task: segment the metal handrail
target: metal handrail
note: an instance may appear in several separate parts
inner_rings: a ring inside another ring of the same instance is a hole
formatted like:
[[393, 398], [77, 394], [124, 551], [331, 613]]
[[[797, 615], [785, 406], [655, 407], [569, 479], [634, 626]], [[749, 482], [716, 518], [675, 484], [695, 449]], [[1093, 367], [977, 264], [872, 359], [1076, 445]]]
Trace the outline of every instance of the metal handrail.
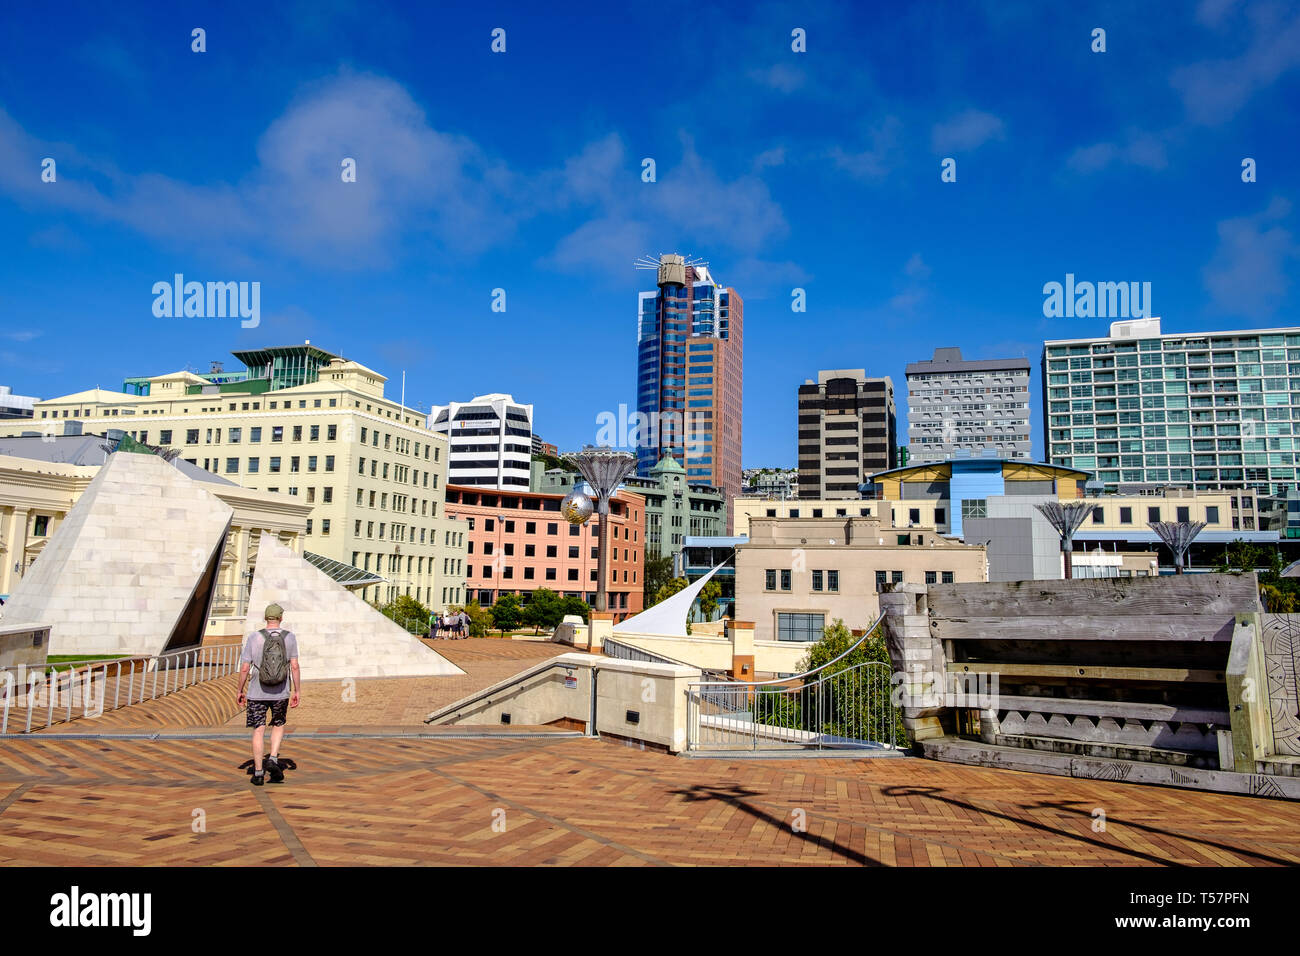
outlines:
[[425, 718], [423, 722], [427, 724], [454, 710], [459, 711], [492, 696], [497, 693], [505, 691], [531, 678], [544, 674], [553, 669], [577, 670], [578, 665], [573, 662], [553, 660], [535, 668], [521, 673], [505, 682], [497, 684], [467, 698], [452, 703], [436, 711], [434, 716]]
[[[9, 719], [15, 697], [28, 698], [21, 706], [26, 712], [26, 722], [20, 733], [31, 733], [35, 701], [43, 690], [48, 699], [44, 725], [46, 729], [56, 722], [54, 711], [56, 698], [66, 693], [66, 708], [60, 720], [71, 721], [79, 683], [82, 689], [81, 717], [91, 717], [145, 700], [148, 670], [154, 673], [149, 699], [155, 699], [204, 681], [228, 675], [235, 671], [242, 648], [237, 642], [194, 647], [152, 656], [129, 656], [85, 663], [84, 669], [78, 661], [0, 667], [0, 735], [9, 735]], [[111, 708], [104, 699], [110, 668], [114, 670], [114, 694]], [[129, 684], [123, 705], [121, 680], [123, 663], [128, 665], [127, 673]], [[96, 680], [100, 682], [99, 701], [93, 704], [91, 699]], [[21, 676], [31, 674], [20, 689], [14, 672]], [[164, 671], [161, 696], [158, 687], [158, 671]], [[138, 696], [135, 681], [137, 671], [141, 671]]]
[[[731, 681], [755, 687], [775, 685], [795, 681], [803, 681], [836, 663], [849, 655], [871, 637], [883, 623], [886, 615], [882, 612], [870, 628], [865, 631], [862, 637], [847, 649], [831, 660], [807, 672], [784, 678], [777, 678], [764, 681]], [[688, 683], [688, 687], [722, 683], [718, 681], [700, 681]]]

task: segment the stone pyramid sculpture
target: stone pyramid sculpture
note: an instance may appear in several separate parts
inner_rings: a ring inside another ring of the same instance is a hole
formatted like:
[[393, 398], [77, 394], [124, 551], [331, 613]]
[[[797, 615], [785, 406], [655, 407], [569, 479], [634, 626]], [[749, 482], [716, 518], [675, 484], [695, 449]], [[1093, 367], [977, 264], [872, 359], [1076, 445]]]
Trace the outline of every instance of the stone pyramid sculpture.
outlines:
[[4, 609], [4, 625], [47, 624], [51, 626], [50, 655], [152, 655], [201, 643], [233, 510], [161, 457], [120, 451], [110, 455], [12, 593]]
[[245, 633], [264, 627], [263, 613], [267, 605], [277, 602], [284, 610], [284, 626], [296, 634], [303, 680], [414, 676], [460, 676], [463, 671], [269, 534], [262, 534], [250, 596]]

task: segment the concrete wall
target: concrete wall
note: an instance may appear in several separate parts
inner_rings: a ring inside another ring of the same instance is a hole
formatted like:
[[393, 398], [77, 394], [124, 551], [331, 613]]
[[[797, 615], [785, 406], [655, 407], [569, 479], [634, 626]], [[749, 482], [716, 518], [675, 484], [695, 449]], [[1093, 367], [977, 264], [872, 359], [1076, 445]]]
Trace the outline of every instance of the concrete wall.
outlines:
[[46, 660], [50, 639], [50, 627], [46, 625], [13, 625], [0, 627], [0, 667], [20, 665], [30, 666], [44, 664]]
[[[596, 732], [643, 742], [678, 753], [687, 745], [687, 685], [702, 678], [699, 669], [684, 666], [609, 659], [578, 653], [566, 653], [530, 668], [475, 695], [432, 713], [433, 725], [500, 726], [508, 713], [510, 726], [540, 726], [562, 722], [580, 722], [590, 730], [594, 679], [595, 691]], [[635, 713], [636, 721], [629, 720], [629, 711]]]

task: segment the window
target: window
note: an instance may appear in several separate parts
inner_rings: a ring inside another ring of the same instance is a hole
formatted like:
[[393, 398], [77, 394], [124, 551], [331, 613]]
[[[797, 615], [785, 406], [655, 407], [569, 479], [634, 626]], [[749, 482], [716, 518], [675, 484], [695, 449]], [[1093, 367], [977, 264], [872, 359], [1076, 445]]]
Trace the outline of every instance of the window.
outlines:
[[[334, 441], [337, 437], [337, 425], [327, 425], [327, 440]], [[331, 404], [332, 406], [335, 400], [331, 400]]]
[[800, 511], [796, 508], [790, 509], [789, 517], [794, 518], [798, 518], [800, 515]]
[[525, 523], [525, 532], [528, 534], [536, 534], [536, 522], [530, 521]]
[[823, 591], [823, 572], [820, 570], [814, 570], [811, 572], [812, 580], [812, 590], [818, 592]]
[[1176, 508], [1176, 520], [1179, 522], [1188, 522], [1190, 519], [1190, 509], [1184, 505]]
[[535, 551], [535, 545], [531, 544], [525, 544], [525, 557], [534, 557], [536, 552]]
[[838, 570], [830, 570], [826, 572], [827, 576], [827, 590], [831, 592], [838, 592], [839, 588]]
[[909, 524], [912, 525], [919, 524], [921, 520], [920, 515], [920, 508], [909, 508]]
[[1120, 507], [1120, 524], [1132, 524], [1132, 507]]
[[554, 535], [558, 534], [558, 523], [547, 523], [547, 535]]
[[272, 426], [272, 433], [271, 442], [283, 442], [283, 426]]
[[567, 576], [568, 581], [577, 581], [579, 578], [579, 572], [577, 568], [568, 569]]
[[903, 572], [896, 570], [891, 572], [891, 577], [893, 584], [902, 583], [903, 579]]
[[199, 429], [188, 429], [186, 433], [186, 444], [191, 445], [198, 444], [199, 438]]
[[261, 440], [262, 427], [250, 427], [250, 441], [258, 444]]
[[935, 522], [936, 526], [946, 523], [946, 509], [942, 508], [935, 508]]
[[165, 445], [171, 443], [172, 439], [172, 430], [162, 430], [160, 433], [160, 442]]
[[327, 455], [325, 458], [325, 472], [333, 472], [335, 465], [335, 456], [331, 455]]
[[48, 535], [49, 516], [43, 515], [37, 515], [34, 521], [33, 534], [38, 537], [42, 537]]
[[552, 581], [556, 580], [557, 576], [557, 569], [553, 567], [547, 567], [545, 570], [545, 580]]
[[309, 440], [314, 442], [319, 440], [320, 425], [311, 425], [309, 431]]
[[1104, 524], [1104, 508], [1101, 506], [1094, 506], [1091, 513], [1091, 519], [1093, 524]]
[[787, 570], [781, 570], [780, 575], [781, 591], [791, 591], [791, 571]]
[[983, 518], [987, 517], [987, 499], [970, 499], [961, 501], [961, 513], [963, 519], [972, 518]]
[[879, 570], [875, 572], [877, 591], [882, 590], [887, 580], [887, 572]]
[[239, 469], [239, 458], [227, 458], [225, 470], [228, 474], [233, 473], [237, 473]]
[[938, 583], [938, 575], [936, 571], [925, 571], [925, 583], [929, 585]]
[[293, 429], [292, 440], [299, 443], [302, 439], [302, 426], [294, 426]]
[[1210, 524], [1215, 524], [1219, 522], [1219, 508], [1216, 506], [1207, 506], [1206, 511], [1206, 521]]
[[954, 583], [954, 572], [950, 571], [943, 571], [941, 574], [941, 582], [944, 584], [950, 584]]
[[568, 557], [571, 559], [577, 559], [579, 556], [579, 547], [575, 546], [570, 546], [568, 550]]
[[330, 532], [330, 527], [331, 523], [330, 519], [322, 519], [321, 524], [321, 535], [328, 535]]
[[777, 613], [777, 635], [779, 641], [802, 642], [816, 642], [823, 637], [825, 624], [823, 614], [801, 613]]
[[776, 590], [777, 573], [775, 569], [768, 569], [765, 573], [765, 590], [772, 591]]
[[260, 459], [255, 457], [248, 459], [247, 474], [253, 474], [258, 473], [259, 469]]
[[240, 443], [242, 436], [242, 428], [238, 427], [233, 427], [228, 430], [228, 443]]
[[332, 503], [332, 493], [333, 489], [332, 486], [326, 486], [323, 490], [323, 503]]
[[277, 456], [269, 458], [269, 471], [272, 473], [279, 473], [281, 470], [281, 458]]
[[1148, 507], [1148, 522], [1158, 522], [1161, 520], [1160, 507]]
[[306, 523], [306, 535], [312, 535], [313, 520], [309, 518]]
[[553, 545], [548, 545], [546, 549], [546, 558], [553, 558], [557, 557], [557, 546]]

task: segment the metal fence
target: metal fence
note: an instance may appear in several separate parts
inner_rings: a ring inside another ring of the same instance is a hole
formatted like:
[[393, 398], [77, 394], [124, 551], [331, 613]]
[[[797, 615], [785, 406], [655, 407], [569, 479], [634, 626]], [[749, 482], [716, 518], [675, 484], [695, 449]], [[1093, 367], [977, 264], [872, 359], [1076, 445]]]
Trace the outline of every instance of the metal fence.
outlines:
[[898, 716], [893, 701], [892, 667], [882, 662], [864, 662], [836, 668], [880, 626], [883, 616], [855, 643], [831, 661], [800, 675], [768, 681], [727, 681], [709, 680], [692, 683], [688, 690], [688, 749], [694, 751], [781, 750], [857, 748], [899, 750]]
[[158, 656], [34, 665], [16, 665], [0, 668], [0, 735], [27, 733], [79, 718], [95, 717], [126, 706], [160, 698], [189, 686], [236, 672], [242, 647], [234, 643], [175, 651]]

